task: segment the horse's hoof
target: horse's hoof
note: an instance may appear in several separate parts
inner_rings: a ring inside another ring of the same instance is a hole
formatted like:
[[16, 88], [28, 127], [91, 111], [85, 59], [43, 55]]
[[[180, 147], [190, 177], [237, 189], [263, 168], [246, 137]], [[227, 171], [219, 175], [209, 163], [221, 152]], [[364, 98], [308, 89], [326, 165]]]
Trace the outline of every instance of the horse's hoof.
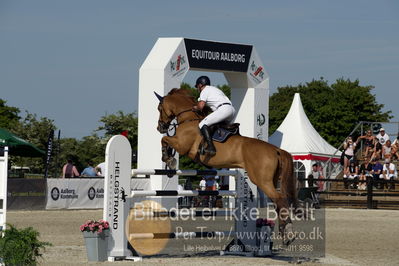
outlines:
[[169, 168], [170, 169], [175, 170], [177, 165], [177, 160], [173, 157], [169, 158], [166, 162], [166, 163]]
[[291, 223], [290, 223], [285, 226], [283, 234], [283, 244], [287, 246], [291, 244], [295, 239], [296, 238], [295, 234], [293, 230], [293, 227]]

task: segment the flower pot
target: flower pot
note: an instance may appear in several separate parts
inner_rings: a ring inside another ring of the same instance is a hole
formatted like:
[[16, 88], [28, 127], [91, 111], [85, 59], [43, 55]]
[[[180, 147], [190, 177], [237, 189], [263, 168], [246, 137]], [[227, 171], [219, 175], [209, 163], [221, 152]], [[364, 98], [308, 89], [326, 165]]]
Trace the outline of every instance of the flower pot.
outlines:
[[108, 240], [109, 234], [109, 230], [106, 230], [99, 234], [96, 232], [83, 232], [83, 236], [85, 240], [87, 255], [88, 261], [106, 261], [108, 256], [107, 255]]

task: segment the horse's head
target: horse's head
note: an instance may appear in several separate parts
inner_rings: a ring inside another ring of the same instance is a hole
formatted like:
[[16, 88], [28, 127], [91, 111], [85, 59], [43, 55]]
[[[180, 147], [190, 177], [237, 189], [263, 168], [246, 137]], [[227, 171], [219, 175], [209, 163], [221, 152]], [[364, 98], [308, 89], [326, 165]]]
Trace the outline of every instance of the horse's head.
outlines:
[[172, 89], [167, 95], [163, 97], [158, 94], [154, 92], [156, 96], [159, 100], [158, 110], [160, 114], [159, 116], [157, 130], [163, 134], [167, 133], [169, 127], [172, 120], [178, 116], [181, 112], [181, 110], [186, 110], [187, 108], [191, 109], [194, 104], [194, 100], [188, 94], [187, 90], [181, 89]]
[[167, 96], [165, 97], [160, 96], [160, 95], [155, 92], [154, 92], [156, 96], [159, 100], [158, 110], [160, 114], [158, 121], [158, 124], [157, 129], [159, 132], [163, 134], [167, 132], [171, 122], [173, 120], [174, 116], [169, 107], [168, 100], [164, 101]]

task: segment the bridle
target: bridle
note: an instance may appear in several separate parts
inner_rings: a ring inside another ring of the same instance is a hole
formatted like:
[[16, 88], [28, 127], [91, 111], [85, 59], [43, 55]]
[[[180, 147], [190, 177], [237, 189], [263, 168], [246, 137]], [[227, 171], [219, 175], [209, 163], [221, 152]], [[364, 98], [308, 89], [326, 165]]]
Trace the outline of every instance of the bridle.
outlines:
[[[177, 126], [187, 122], [198, 121], [202, 120], [202, 117], [195, 111], [191, 108], [182, 111], [175, 115], [173, 114], [169, 116], [167, 116], [169, 120], [168, 122], [165, 122], [160, 119], [159, 118], [158, 123], [159, 127], [165, 130], [169, 129], [172, 124], [170, 123], [176, 118], [177, 119], [177, 123], [174, 123], [173, 125], [175, 128], [175, 130]], [[197, 117], [198, 118], [183, 120], [179, 122], [179, 116], [187, 112], [194, 112]], [[166, 115], [167, 115], [165, 111], [164, 110], [162, 103], [160, 103], [161, 108], [161, 112], [162, 112]]]

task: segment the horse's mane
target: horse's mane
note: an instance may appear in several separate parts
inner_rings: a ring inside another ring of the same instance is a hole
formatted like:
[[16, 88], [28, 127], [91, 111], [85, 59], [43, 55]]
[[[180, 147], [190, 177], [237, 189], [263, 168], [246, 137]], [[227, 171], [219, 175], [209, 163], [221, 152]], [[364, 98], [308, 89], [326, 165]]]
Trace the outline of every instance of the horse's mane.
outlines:
[[[191, 105], [195, 105], [197, 101], [196, 100], [192, 94], [192, 91], [188, 90], [190, 89], [180, 88], [174, 88], [166, 95], [169, 96], [174, 96], [172, 95], [179, 96], [183, 96], [178, 98], [187, 100]], [[201, 116], [205, 116], [212, 112], [211, 108], [207, 106], [206, 105], [200, 114]]]
[[191, 91], [187, 89], [183, 88], [174, 88], [166, 95], [169, 96], [176, 95], [182, 96], [186, 98], [192, 102], [195, 102], [195, 100], [193, 96]]

